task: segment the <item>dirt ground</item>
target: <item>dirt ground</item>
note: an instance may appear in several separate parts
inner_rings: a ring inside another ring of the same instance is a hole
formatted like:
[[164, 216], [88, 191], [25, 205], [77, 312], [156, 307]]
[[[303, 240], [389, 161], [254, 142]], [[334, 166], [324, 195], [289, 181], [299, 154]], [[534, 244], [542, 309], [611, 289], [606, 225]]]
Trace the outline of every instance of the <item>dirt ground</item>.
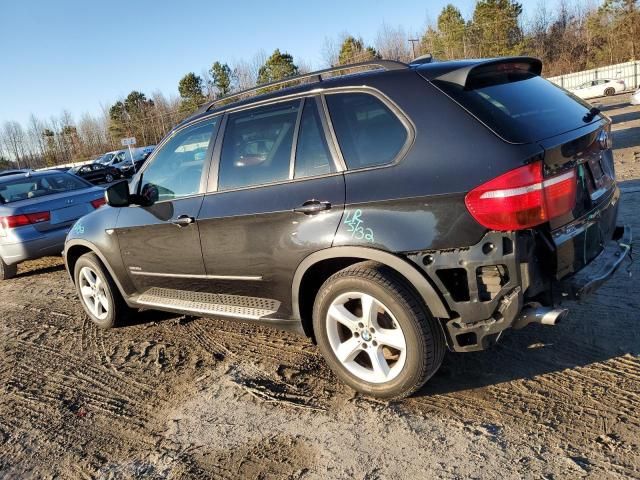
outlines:
[[[391, 405], [358, 396], [338, 382], [310, 342], [290, 334], [227, 320], [183, 317], [152, 312], [141, 312], [133, 325], [109, 331], [97, 330], [85, 317], [59, 258], [26, 263], [16, 279], [0, 283], [0, 478], [223, 478], [358, 479], [557, 478], [640, 478], [640, 262], [624, 267], [588, 301], [573, 307], [567, 321], [555, 327], [532, 326], [506, 334], [499, 345], [485, 353], [447, 354], [442, 369], [415, 397]], [[624, 191], [621, 215], [640, 235], [640, 108], [628, 106], [628, 96], [616, 96], [601, 107], [614, 121], [615, 156], [621, 186]]]

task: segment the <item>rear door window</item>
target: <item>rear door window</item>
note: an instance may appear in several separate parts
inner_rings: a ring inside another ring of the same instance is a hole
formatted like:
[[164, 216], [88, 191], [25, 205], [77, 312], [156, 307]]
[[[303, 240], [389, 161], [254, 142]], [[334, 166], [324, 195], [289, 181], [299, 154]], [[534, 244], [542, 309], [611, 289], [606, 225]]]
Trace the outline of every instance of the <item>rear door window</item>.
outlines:
[[297, 100], [242, 111], [230, 114], [228, 118], [223, 141], [218, 174], [219, 190], [224, 190], [271, 183], [289, 179], [294, 132], [301, 100]]
[[299, 129], [298, 140], [296, 150], [294, 178], [302, 178], [332, 173], [336, 171], [334, 163], [329, 150], [323, 129], [315, 99], [309, 98], [305, 102]]
[[348, 93], [326, 94], [326, 100], [335, 132], [340, 148], [348, 169], [358, 169], [391, 163], [402, 149], [408, 139], [408, 131], [398, 117], [378, 98], [370, 93]]
[[455, 83], [435, 80], [434, 84], [464, 107], [502, 138], [512, 143], [527, 143], [543, 139], [581, 127], [593, 121], [598, 121], [600, 116], [587, 116], [591, 106], [571, 94], [539, 76], [522, 72], [498, 75], [492, 78], [480, 79], [473, 88], [463, 87]]

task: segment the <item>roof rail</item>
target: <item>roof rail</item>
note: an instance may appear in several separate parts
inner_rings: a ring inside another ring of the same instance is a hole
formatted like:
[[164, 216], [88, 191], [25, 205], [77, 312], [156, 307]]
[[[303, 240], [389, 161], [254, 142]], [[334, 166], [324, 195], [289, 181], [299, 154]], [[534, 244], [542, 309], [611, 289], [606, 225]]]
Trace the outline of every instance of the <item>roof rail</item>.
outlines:
[[203, 106], [198, 112], [207, 112], [217, 105], [227, 103], [234, 99], [241, 99], [245, 96], [249, 98], [255, 94], [263, 94], [265, 89], [276, 86], [284, 85], [289, 83], [307, 81], [306, 83], [315, 83], [323, 80], [323, 75], [334, 73], [331, 77], [335, 77], [347, 74], [348, 73], [341, 73], [365, 67], [379, 67], [364, 69], [369, 70], [383, 69], [389, 71], [406, 69], [410, 67], [402, 62], [391, 60], [371, 60], [371, 61], [335, 66], [330, 68], [294, 76], [280, 80], [256, 86], [221, 98], [213, 101]]

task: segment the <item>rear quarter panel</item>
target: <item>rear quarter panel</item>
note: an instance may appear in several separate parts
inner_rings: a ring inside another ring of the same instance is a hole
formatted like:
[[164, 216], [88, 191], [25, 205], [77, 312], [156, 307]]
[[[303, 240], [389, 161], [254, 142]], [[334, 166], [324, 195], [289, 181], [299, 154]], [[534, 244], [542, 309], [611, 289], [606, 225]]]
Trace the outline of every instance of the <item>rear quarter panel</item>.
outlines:
[[333, 245], [368, 245], [396, 252], [415, 251], [469, 246], [478, 242], [486, 230], [471, 217], [464, 204], [464, 195], [474, 187], [506, 171], [522, 165], [525, 160], [540, 152], [538, 145], [514, 145], [503, 141], [461, 107], [443, 94], [415, 72], [398, 71], [386, 73], [370, 79], [368, 85], [381, 91], [397, 105], [414, 125], [415, 137], [412, 145], [405, 155], [394, 164], [375, 168], [346, 172], [346, 209]]

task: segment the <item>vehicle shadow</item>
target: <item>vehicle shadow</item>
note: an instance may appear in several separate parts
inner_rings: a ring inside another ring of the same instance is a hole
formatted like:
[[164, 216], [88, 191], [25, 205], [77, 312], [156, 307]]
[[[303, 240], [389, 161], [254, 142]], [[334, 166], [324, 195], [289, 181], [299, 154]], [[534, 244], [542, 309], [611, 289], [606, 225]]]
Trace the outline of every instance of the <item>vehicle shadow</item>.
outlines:
[[39, 267], [31, 268], [25, 271], [21, 271], [17, 274], [15, 278], [26, 278], [38, 275], [61, 271], [65, 269], [64, 264], [58, 264], [60, 265], [55, 265], [43, 267]]
[[640, 127], [631, 127], [624, 129], [616, 130], [612, 132], [613, 136], [613, 148], [614, 150], [632, 147], [637, 146], [640, 151], [640, 146], [639, 142], [640, 136]]
[[636, 111], [627, 112], [615, 115], [611, 115], [610, 119], [611, 118], [614, 124], [616, 124], [631, 121], [640, 119], [640, 108]]
[[[497, 345], [485, 351], [466, 353], [447, 352], [441, 368], [414, 397], [420, 397], [447, 394], [496, 385], [505, 382], [534, 377], [568, 369], [574, 369], [608, 361], [626, 355], [637, 357], [640, 353], [640, 284], [635, 280], [640, 274], [640, 262], [625, 261], [618, 270], [597, 292], [580, 303], [567, 301], [563, 306], [569, 308], [570, 312], [564, 322], [556, 326], [530, 325], [521, 330], [506, 330]], [[640, 218], [635, 214], [640, 208], [640, 180], [631, 180], [619, 183], [622, 193], [622, 205], [618, 222], [629, 224], [634, 231], [640, 231]], [[639, 131], [635, 140], [638, 145]]]
[[150, 310], [145, 309], [141, 310], [134, 310], [119, 328], [124, 329], [128, 327], [133, 327], [148, 324], [156, 324], [171, 321], [178, 322], [182, 325], [189, 323], [200, 317], [184, 315], [177, 313], [148, 309]]
[[[629, 101], [627, 99], [626, 101], [622, 101], [614, 103], [608, 104], [603, 104], [601, 103], [597, 106], [601, 112], [604, 112], [621, 108], [623, 108], [629, 105]], [[594, 105], [598, 103], [600, 102], [594, 102]]]

